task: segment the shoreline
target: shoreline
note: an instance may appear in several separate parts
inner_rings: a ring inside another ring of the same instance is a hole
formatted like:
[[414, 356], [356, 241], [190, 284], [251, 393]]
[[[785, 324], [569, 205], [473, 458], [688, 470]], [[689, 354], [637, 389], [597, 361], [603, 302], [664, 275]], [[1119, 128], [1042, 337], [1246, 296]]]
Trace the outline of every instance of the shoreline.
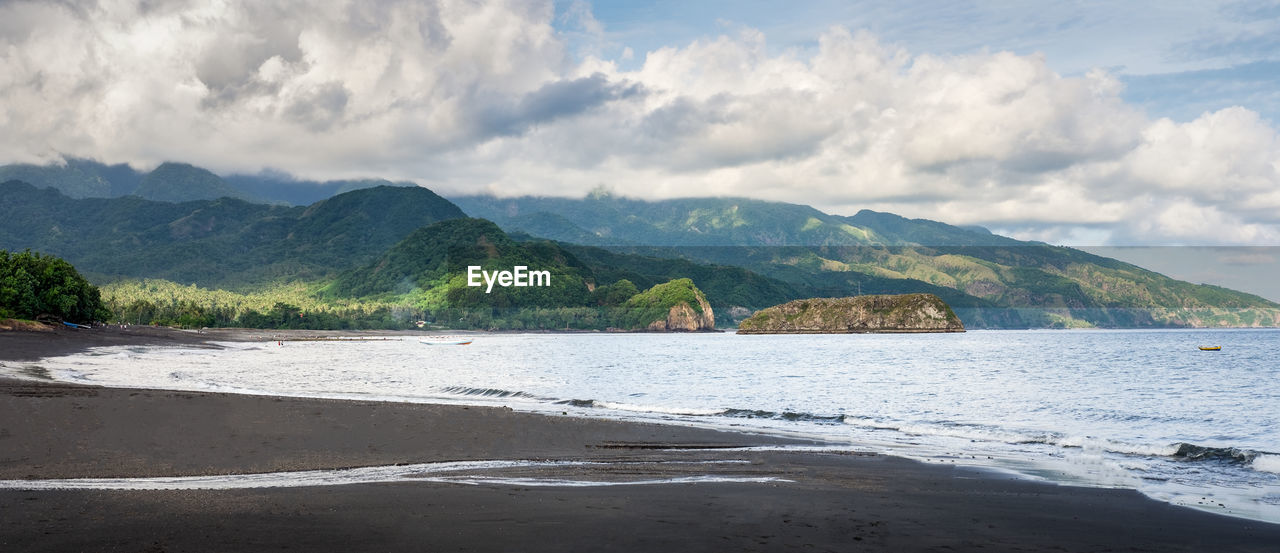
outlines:
[[[18, 479], [246, 474], [477, 460], [539, 460], [595, 464], [512, 468], [459, 474], [468, 478], [501, 477], [507, 480], [469, 485], [423, 480], [299, 487], [222, 490], [0, 490], [0, 542], [23, 550], [130, 549], [181, 550], [268, 550], [286, 546], [314, 550], [420, 550], [425, 546], [456, 549], [548, 551], [612, 546], [617, 550], [772, 550], [810, 545], [819, 550], [1016, 549], [1081, 551], [1107, 549], [1270, 551], [1280, 540], [1280, 525], [1225, 516], [1159, 502], [1132, 490], [1075, 487], [1008, 478], [980, 469], [922, 463], [888, 455], [776, 450], [745, 451], [726, 447], [820, 445], [810, 441], [689, 427], [519, 412], [507, 408], [319, 399], [101, 387], [32, 380], [0, 379], [0, 480]], [[0, 359], [18, 360], [70, 353], [99, 345], [199, 345], [228, 340], [226, 333], [165, 332], [59, 336], [17, 337], [0, 332]], [[778, 479], [773, 481], [688, 481], [702, 476]], [[598, 485], [654, 480], [646, 485]]]

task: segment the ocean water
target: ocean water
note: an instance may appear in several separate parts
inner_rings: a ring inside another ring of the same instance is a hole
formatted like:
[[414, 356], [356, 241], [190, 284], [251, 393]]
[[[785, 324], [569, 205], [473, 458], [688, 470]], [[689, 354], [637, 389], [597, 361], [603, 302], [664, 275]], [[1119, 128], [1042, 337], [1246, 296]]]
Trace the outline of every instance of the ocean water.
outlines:
[[[819, 438], [864, 451], [871, 450], [938, 463], [977, 465], [1026, 477], [1068, 484], [1133, 488], [1161, 500], [1237, 516], [1280, 522], [1280, 330], [1038, 330], [1034, 331], [976, 331], [960, 334], [814, 335], [657, 334], [480, 334], [471, 346], [430, 346], [411, 336], [385, 342], [301, 342], [227, 343], [223, 349], [115, 347], [34, 362], [55, 379], [104, 385], [415, 402], [467, 403], [585, 416], [658, 421]], [[1223, 345], [1220, 352], [1199, 352], [1197, 345]], [[11, 372], [26, 368], [9, 362]]]

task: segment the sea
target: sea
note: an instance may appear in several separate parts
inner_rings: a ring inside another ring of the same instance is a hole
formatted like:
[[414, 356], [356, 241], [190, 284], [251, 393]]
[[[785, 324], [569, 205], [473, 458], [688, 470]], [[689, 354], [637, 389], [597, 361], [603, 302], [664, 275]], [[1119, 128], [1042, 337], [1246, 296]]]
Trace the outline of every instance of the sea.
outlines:
[[[1072, 485], [1131, 488], [1158, 500], [1229, 515], [1280, 523], [1280, 330], [983, 330], [952, 334], [743, 335], [732, 333], [627, 334], [603, 333], [476, 334], [471, 345], [427, 345], [416, 336], [398, 336], [386, 341], [246, 342], [220, 344], [222, 348], [112, 347], [4, 367], [7, 372], [39, 372], [56, 380], [112, 386], [349, 399], [507, 406], [519, 410], [585, 417], [646, 421], [810, 438], [851, 450], [904, 456], [929, 463], [983, 467], [1001, 475]], [[1220, 345], [1222, 351], [1199, 351], [1200, 345]]]

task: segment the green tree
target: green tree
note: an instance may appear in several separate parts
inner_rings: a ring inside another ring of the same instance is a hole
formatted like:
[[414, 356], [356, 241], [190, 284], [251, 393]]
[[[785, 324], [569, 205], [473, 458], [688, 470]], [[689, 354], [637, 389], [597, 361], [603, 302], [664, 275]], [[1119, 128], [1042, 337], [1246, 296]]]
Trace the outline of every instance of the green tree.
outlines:
[[597, 304], [601, 306], [612, 307], [622, 305], [634, 296], [640, 293], [639, 289], [632, 281], [625, 279], [621, 279], [610, 285], [598, 287], [593, 293], [593, 298]]
[[19, 254], [0, 250], [0, 316], [33, 319], [45, 315], [75, 322], [89, 322], [106, 320], [111, 314], [104, 308], [99, 290], [80, 275], [71, 264], [59, 258], [25, 250]]

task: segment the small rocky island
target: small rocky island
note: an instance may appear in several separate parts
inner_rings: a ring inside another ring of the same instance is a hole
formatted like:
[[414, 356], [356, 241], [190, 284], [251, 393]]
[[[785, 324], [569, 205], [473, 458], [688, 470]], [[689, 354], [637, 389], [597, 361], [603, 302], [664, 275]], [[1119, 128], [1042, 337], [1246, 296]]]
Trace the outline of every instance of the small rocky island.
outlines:
[[764, 309], [741, 322], [738, 327], [738, 334], [864, 333], [898, 333], [965, 332], [963, 324], [948, 305], [936, 295], [924, 293], [898, 295], [872, 295], [836, 298], [818, 298], [798, 300]]
[[714, 331], [715, 324], [713, 311], [703, 292], [696, 287], [690, 278], [681, 278], [657, 285], [631, 298], [625, 305], [634, 321], [629, 325], [631, 329], [658, 332], [683, 331], [687, 332], [704, 331]]

